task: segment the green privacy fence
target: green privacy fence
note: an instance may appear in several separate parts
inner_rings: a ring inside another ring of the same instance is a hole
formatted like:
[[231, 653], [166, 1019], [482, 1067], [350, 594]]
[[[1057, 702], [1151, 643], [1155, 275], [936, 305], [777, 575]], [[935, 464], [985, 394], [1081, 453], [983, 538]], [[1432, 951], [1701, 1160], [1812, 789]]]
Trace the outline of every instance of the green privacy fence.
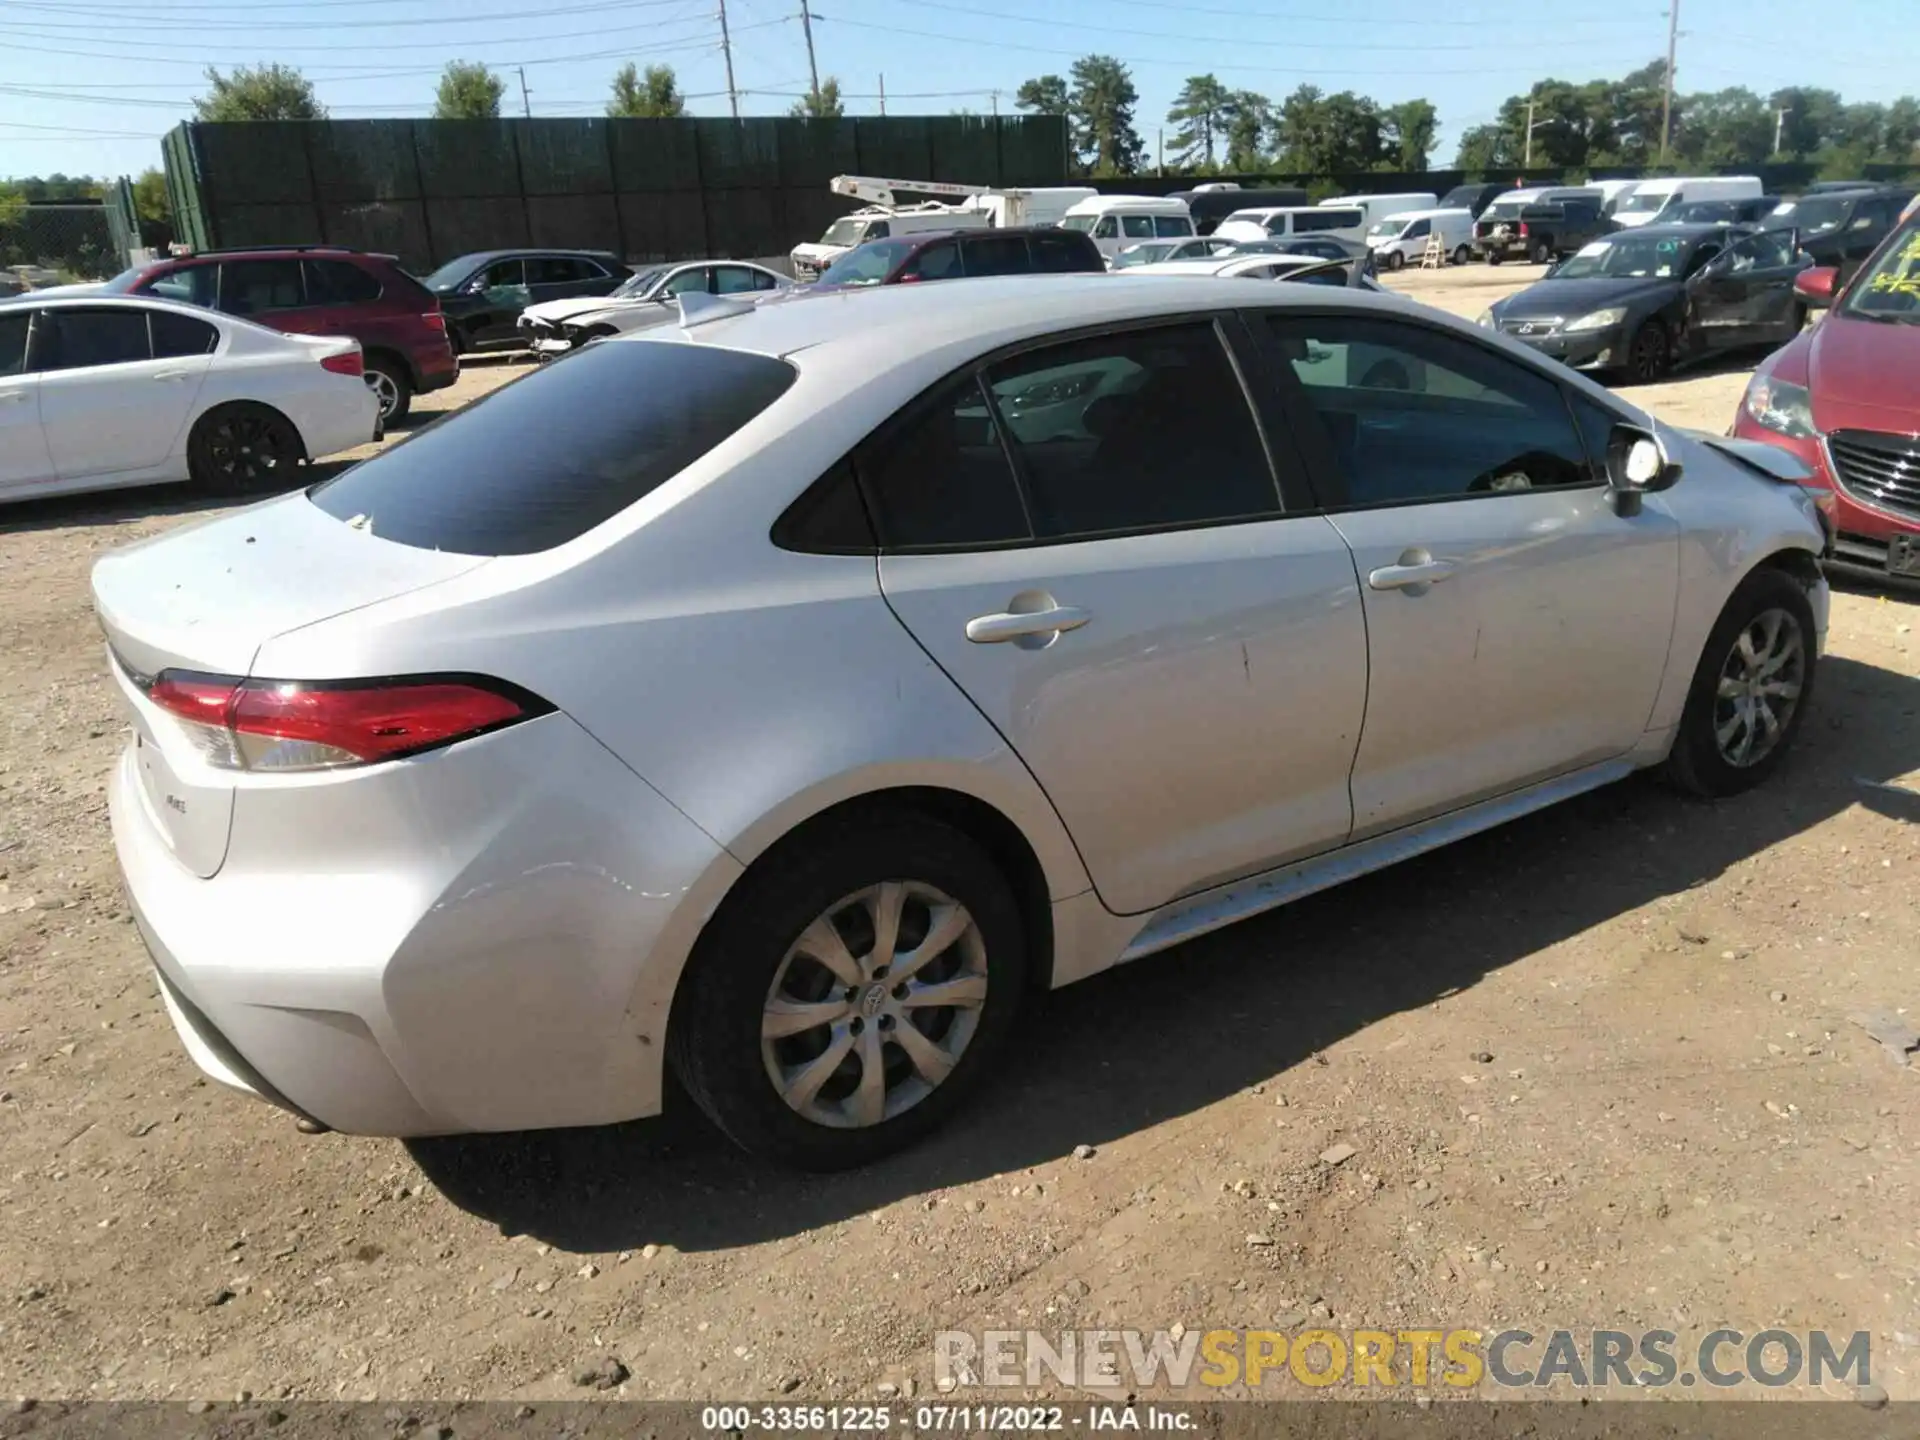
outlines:
[[462, 253], [496, 247], [547, 245], [611, 250], [630, 260], [783, 254], [800, 240], [811, 239], [855, 203], [828, 192], [828, 180], [840, 173], [1006, 186], [1064, 184], [1067, 172], [1066, 122], [1056, 117], [909, 116], [848, 119], [545, 119], [188, 123], [175, 127], [162, 144], [177, 239], [198, 249], [264, 244], [334, 243], [399, 255], [410, 267], [423, 270]]

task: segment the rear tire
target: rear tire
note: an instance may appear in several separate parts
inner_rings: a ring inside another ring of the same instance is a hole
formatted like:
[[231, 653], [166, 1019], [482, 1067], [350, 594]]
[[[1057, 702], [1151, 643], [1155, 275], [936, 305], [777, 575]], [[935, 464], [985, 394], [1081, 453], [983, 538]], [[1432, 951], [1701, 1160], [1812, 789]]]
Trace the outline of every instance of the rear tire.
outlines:
[[1530, 251], [1530, 258], [1535, 265], [1545, 265], [1551, 263], [1554, 253], [1552, 245], [1544, 239], [1533, 241]]
[[708, 926], [681, 981], [670, 1024], [668, 1057], [683, 1087], [723, 1133], [750, 1153], [804, 1170], [831, 1171], [866, 1164], [907, 1146], [945, 1121], [989, 1075], [1027, 987], [1026, 935], [1015, 895], [995, 864], [966, 834], [910, 812], [868, 811], [810, 828], [758, 862]]
[[190, 434], [187, 448], [189, 475], [192, 483], [211, 494], [238, 495], [290, 489], [298, 484], [299, 463], [306, 458], [301, 437], [291, 422], [277, 411], [251, 401], [219, 406], [199, 418]]
[[1503, 263], [1504, 255], [1496, 251], [1493, 251], [1488, 254], [1487, 260], [1490, 265], [1497, 266]]
[[1463, 266], [1471, 262], [1472, 253], [1469, 247], [1464, 244], [1455, 248], [1451, 256], [1451, 263], [1457, 266]]
[[404, 364], [384, 352], [366, 355], [364, 362], [364, 380], [380, 402], [382, 422], [389, 427], [409, 414], [413, 392], [410, 376]]
[[1675, 743], [1664, 769], [1665, 778], [1676, 787], [1704, 799], [1736, 795], [1766, 780], [1790, 749], [1814, 693], [1816, 634], [1811, 606], [1801, 585], [1783, 571], [1769, 567], [1751, 573], [1734, 591], [1705, 645], [1693, 679]]

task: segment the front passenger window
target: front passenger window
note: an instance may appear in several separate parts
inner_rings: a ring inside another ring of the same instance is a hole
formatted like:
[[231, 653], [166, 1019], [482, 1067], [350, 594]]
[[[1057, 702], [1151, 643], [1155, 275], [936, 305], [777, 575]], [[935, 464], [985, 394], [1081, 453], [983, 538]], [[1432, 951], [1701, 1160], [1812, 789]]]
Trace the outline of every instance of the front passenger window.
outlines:
[[1117, 221], [1112, 215], [1100, 218], [1093, 232], [1094, 239], [1112, 239], [1117, 237], [1119, 233]]
[[55, 309], [41, 312], [40, 323], [50, 329], [51, 346], [42, 351], [41, 370], [61, 371], [146, 361], [152, 358], [146, 312], [138, 309]]
[[1362, 318], [1269, 318], [1275, 341], [1320, 429], [1305, 436], [1312, 449], [1325, 448], [1316, 466], [1333, 492], [1324, 498], [1332, 508], [1430, 502], [1472, 495], [1587, 485], [1597, 483], [1561, 389], [1550, 379], [1472, 342], [1411, 324]]

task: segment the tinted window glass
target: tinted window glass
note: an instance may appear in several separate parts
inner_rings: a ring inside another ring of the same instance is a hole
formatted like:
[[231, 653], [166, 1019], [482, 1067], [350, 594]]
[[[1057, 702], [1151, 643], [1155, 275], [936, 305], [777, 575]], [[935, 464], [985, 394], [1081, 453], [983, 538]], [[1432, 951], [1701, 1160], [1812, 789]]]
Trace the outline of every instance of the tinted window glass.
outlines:
[[1424, 219], [1415, 222], [1407, 228], [1401, 238], [1409, 240], [1424, 238], [1431, 234], [1431, 221]]
[[1191, 236], [1194, 232], [1191, 220], [1186, 217], [1176, 216], [1156, 216], [1154, 220], [1155, 235], [1163, 237], [1174, 236], [1180, 237]]
[[957, 278], [963, 274], [957, 245], [949, 241], [931, 245], [919, 252], [903, 267], [899, 279], [908, 281], [917, 280], [931, 281]]
[[884, 220], [869, 221], [863, 238], [867, 240], [881, 239], [890, 237], [890, 223]]
[[991, 369], [987, 381], [1025, 477], [1036, 537], [1057, 538], [1273, 514], [1279, 502], [1266, 457], [1242, 390], [1212, 325], [1199, 323], [1094, 338], [1025, 354]]
[[1470, 342], [1411, 325], [1364, 319], [1268, 317], [1281, 349], [1324, 428], [1335, 469], [1332, 503], [1356, 506], [1429, 501], [1473, 494], [1587, 484], [1593, 477], [1560, 387], [1548, 379]]
[[1296, 233], [1359, 227], [1365, 218], [1358, 210], [1330, 209], [1298, 212], [1294, 218], [1294, 229]]
[[912, 248], [912, 242], [904, 237], [858, 246], [835, 260], [819, 277], [821, 284], [842, 285], [870, 285], [882, 283]]
[[1737, 274], [1758, 269], [1782, 268], [1794, 263], [1789, 232], [1773, 231], [1760, 234], [1741, 241], [1730, 248], [1727, 262], [1730, 273]]
[[841, 462], [805, 492], [775, 524], [771, 533], [774, 543], [786, 549], [814, 553], [870, 553], [877, 548], [851, 463]]
[[42, 312], [41, 323], [50, 330], [49, 344], [42, 352], [41, 369], [64, 370], [144, 361], [151, 358], [146, 312], [134, 309], [67, 309]]
[[1097, 252], [1090, 255], [1088, 242], [1077, 232], [1063, 231], [1056, 233], [1039, 233], [1029, 237], [1033, 267], [1036, 271], [1050, 273], [1070, 273], [1099, 268]]
[[714, 288], [716, 294], [729, 294], [750, 292], [756, 288], [756, 276], [754, 272], [740, 266], [716, 266], [714, 270], [715, 283]]
[[670, 297], [691, 292], [708, 292], [711, 286], [710, 271], [708, 267], [693, 267], [674, 276], [661, 288], [661, 293]]
[[965, 273], [970, 276], [982, 276], [1030, 273], [1032, 268], [1028, 253], [1026, 236], [987, 235], [968, 239], [964, 245]]
[[218, 267], [204, 264], [185, 267], [167, 272], [138, 287], [135, 292], [210, 308], [215, 305], [218, 274]]
[[299, 307], [304, 303], [301, 264], [297, 259], [225, 262], [222, 266], [219, 308], [229, 313], [246, 316], [255, 316], [279, 310]]
[[1119, 233], [1117, 220], [1114, 216], [1108, 215], [1100, 218], [1092, 233], [1096, 239], [1109, 239], [1117, 237]]
[[601, 274], [600, 270], [575, 257], [530, 257], [525, 262], [527, 284], [570, 284], [595, 278]]
[[[663, 484], [759, 415], [793, 384], [794, 370], [782, 361], [706, 345], [642, 341], [590, 345], [517, 380], [307, 493], [315, 504], [342, 522], [365, 516], [370, 533], [407, 545], [487, 556], [534, 553], [576, 538]], [[569, 417], [564, 427], [553, 424], [555, 414]]]
[[523, 287], [525, 283], [525, 266], [521, 258], [494, 262], [487, 267], [481, 277], [483, 290]]
[[1127, 238], [1150, 238], [1154, 235], [1153, 217], [1138, 215], [1125, 215], [1121, 217], [1123, 233]]
[[1614, 415], [1587, 397], [1576, 392], [1567, 392], [1567, 398], [1574, 415], [1593, 479], [1599, 483], [1605, 483], [1607, 447], [1613, 430], [1619, 422]]
[[30, 314], [24, 311], [14, 313], [0, 313], [0, 377], [17, 376], [24, 372], [26, 347]]
[[777, 281], [772, 274], [760, 271], [751, 271], [753, 289], [760, 291], [769, 291], [777, 288]]
[[933, 397], [906, 428], [861, 459], [858, 469], [881, 542], [890, 549], [984, 545], [1026, 539], [1030, 534], [1020, 494], [992, 415], [976, 380], [970, 377]]
[[219, 333], [214, 325], [191, 317], [155, 310], [149, 316], [153, 358], [168, 358], [211, 354], [218, 344]]
[[305, 260], [303, 264], [310, 302], [317, 304], [337, 304], [362, 303], [379, 299], [382, 293], [382, 286], [374, 275], [354, 264], [335, 260]]

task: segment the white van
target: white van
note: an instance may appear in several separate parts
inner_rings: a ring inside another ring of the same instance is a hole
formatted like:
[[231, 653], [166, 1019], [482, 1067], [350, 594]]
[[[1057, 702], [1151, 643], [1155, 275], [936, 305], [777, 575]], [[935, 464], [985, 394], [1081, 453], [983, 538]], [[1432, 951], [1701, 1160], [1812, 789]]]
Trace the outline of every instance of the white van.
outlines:
[[1059, 225], [1075, 204], [1098, 195], [1093, 187], [1046, 187], [990, 193], [971, 197], [957, 207], [960, 211], [987, 214], [994, 227]]
[[1602, 214], [1611, 217], [1621, 200], [1643, 182], [1639, 180], [1621, 179], [1605, 179], [1591, 182], [1589, 188], [1600, 192]]
[[1358, 207], [1305, 206], [1301, 207], [1261, 207], [1231, 212], [1216, 228], [1214, 234], [1223, 239], [1247, 241], [1307, 234], [1327, 234], [1358, 243], [1363, 242], [1368, 221], [1365, 212]]
[[1337, 197], [1320, 202], [1323, 207], [1358, 208], [1364, 213], [1363, 229], [1392, 214], [1434, 209], [1439, 204], [1437, 195], [1428, 192], [1408, 192], [1410, 193], [1375, 195], [1371, 194]]
[[1063, 227], [1088, 234], [1108, 261], [1121, 249], [1145, 239], [1191, 237], [1195, 232], [1186, 202], [1168, 197], [1097, 195], [1081, 200], [1069, 208], [1060, 222]]
[[789, 255], [794, 277], [803, 284], [815, 279], [835, 260], [856, 246], [869, 241], [931, 231], [987, 228], [995, 223], [992, 214], [941, 204], [928, 204], [909, 207], [890, 208], [879, 206], [864, 207], [831, 223], [819, 242], [806, 242], [795, 246]]
[[1615, 223], [1628, 228], [1657, 222], [1662, 214], [1683, 204], [1711, 200], [1736, 200], [1758, 198], [1764, 193], [1762, 181], [1754, 176], [1720, 177], [1664, 177], [1640, 182], [1620, 200], [1613, 213]]
[[1374, 223], [1367, 232], [1366, 241], [1374, 254], [1377, 267], [1397, 270], [1410, 263], [1418, 263], [1424, 254], [1432, 236], [1437, 235], [1448, 263], [1461, 264], [1471, 258], [1474, 218], [1471, 210], [1460, 208], [1447, 209], [1435, 208], [1390, 215]]

